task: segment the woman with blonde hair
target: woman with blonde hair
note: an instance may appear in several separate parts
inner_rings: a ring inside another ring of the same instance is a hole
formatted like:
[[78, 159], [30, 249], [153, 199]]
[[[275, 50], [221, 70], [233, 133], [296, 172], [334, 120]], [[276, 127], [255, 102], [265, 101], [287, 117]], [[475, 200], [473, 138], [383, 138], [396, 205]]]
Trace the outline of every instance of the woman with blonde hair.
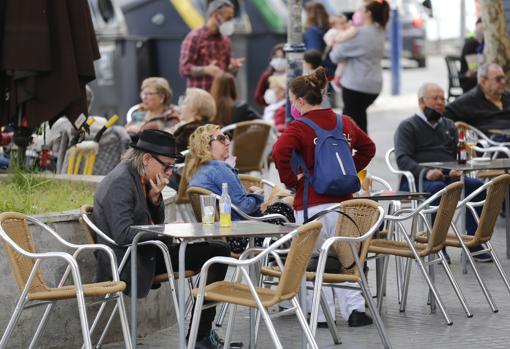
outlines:
[[139, 105], [139, 109], [132, 113], [131, 120], [126, 126], [126, 130], [131, 134], [135, 134], [145, 129], [155, 129], [168, 130], [176, 124], [179, 120], [175, 108], [171, 103], [173, 93], [167, 80], [161, 77], [150, 77], [143, 80], [141, 87], [140, 98], [142, 101]]
[[216, 116], [213, 122], [223, 127], [230, 124], [257, 119], [260, 119], [260, 114], [253, 109], [251, 107], [247, 102], [237, 100], [237, 94], [234, 75], [227, 73], [222, 73], [213, 80], [211, 90], [211, 94], [215, 100], [217, 109]]
[[174, 127], [175, 131], [173, 133], [175, 138], [178, 151], [181, 152], [188, 148], [189, 140], [190, 135], [200, 126], [211, 122], [214, 118], [216, 114], [216, 104], [214, 99], [209, 92], [198, 88], [188, 88], [182, 105], [179, 123]]
[[[266, 202], [259, 187], [251, 187], [247, 193], [238, 177], [238, 172], [235, 168], [235, 157], [229, 156], [229, 147], [230, 141], [227, 135], [223, 134], [217, 125], [208, 124], [198, 127], [190, 137], [190, 151], [187, 157], [183, 176], [181, 183], [185, 189], [189, 185], [207, 189], [218, 195], [222, 193], [222, 183], [228, 183], [228, 192], [234, 205], [247, 214], [253, 216], [260, 216], [263, 212], [280, 213], [284, 214], [292, 221], [294, 220], [292, 208], [287, 204], [292, 201], [288, 192], [279, 187], [275, 191], [270, 197], [281, 198], [282, 202]], [[231, 249], [235, 252], [242, 251], [246, 246], [245, 241], [238, 239], [230, 240]], [[238, 220], [241, 218], [232, 212], [232, 220]]]

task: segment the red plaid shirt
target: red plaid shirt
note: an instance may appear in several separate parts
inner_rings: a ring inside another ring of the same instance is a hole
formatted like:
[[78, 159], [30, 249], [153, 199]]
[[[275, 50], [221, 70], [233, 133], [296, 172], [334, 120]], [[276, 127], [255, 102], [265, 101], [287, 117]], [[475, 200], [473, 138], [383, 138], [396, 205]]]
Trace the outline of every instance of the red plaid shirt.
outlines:
[[231, 58], [231, 43], [229, 37], [219, 34], [214, 34], [210, 33], [207, 27], [203, 26], [190, 32], [185, 38], [181, 46], [180, 59], [180, 74], [187, 79], [187, 86], [200, 88], [209, 91], [212, 84], [212, 77], [207, 75], [200, 77], [192, 77], [190, 73], [191, 66], [206, 66], [216, 59], [216, 65], [222, 70], [227, 71]]

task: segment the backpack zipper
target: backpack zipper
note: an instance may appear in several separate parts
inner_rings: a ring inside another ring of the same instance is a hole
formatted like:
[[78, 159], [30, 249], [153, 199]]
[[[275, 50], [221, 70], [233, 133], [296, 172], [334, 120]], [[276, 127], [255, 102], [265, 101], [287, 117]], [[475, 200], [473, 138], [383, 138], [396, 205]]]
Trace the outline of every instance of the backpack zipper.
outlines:
[[345, 174], [346, 176], [346, 172], [342, 161], [338, 153], [339, 152], [335, 152], [337, 160], [340, 166], [341, 170], [344, 176]]

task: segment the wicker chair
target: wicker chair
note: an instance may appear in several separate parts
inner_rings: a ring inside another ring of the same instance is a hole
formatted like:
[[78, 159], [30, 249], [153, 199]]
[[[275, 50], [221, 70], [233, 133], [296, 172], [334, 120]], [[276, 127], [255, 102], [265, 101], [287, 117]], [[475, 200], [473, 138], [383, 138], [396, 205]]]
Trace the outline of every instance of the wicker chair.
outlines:
[[[20, 213], [6, 212], [0, 214], [0, 235], [9, 258], [21, 295], [0, 342], [0, 348], [5, 348], [9, 339], [24, 308], [42, 305], [46, 306], [44, 314], [31, 341], [30, 348], [36, 347], [51, 313], [55, 302], [62, 300], [76, 298], [78, 304], [84, 347], [88, 349], [92, 349], [91, 336], [102, 312], [98, 313], [90, 330], [88, 322], [85, 304], [85, 297], [100, 297], [104, 307], [106, 302], [115, 300], [121, 322], [125, 348], [132, 348], [122, 291], [126, 289], [126, 284], [120, 280], [116, 267], [116, 259], [112, 250], [106, 246], [96, 244], [76, 245], [68, 242], [60, 237], [53, 229], [36, 219]], [[79, 267], [76, 259], [80, 253], [87, 250], [102, 250], [109, 256], [112, 270], [113, 280], [111, 281], [86, 284], [82, 284]], [[62, 245], [75, 251], [73, 255], [63, 252], [52, 252], [38, 253], [36, 249], [28, 223], [36, 225], [52, 235]], [[44, 280], [39, 268], [42, 261], [50, 259], [60, 259], [68, 265], [57, 287], [49, 287]], [[70, 273], [74, 284], [70, 285], [64, 285]]]
[[[449, 185], [432, 196], [415, 209], [405, 209], [392, 215], [387, 215], [385, 219], [395, 222], [404, 241], [381, 239], [373, 239], [370, 243], [368, 252], [408, 258], [405, 270], [402, 300], [400, 306], [400, 311], [405, 311], [411, 268], [411, 259], [416, 260], [433, 296], [437, 303], [448, 325], [452, 324], [432, 280], [434, 276], [426, 272], [425, 264], [442, 264], [453, 287], [468, 317], [472, 316], [464, 297], [446, 261], [442, 250], [445, 245], [445, 240], [455, 212], [463, 187], [463, 183], [456, 182]], [[414, 240], [418, 217], [422, 218], [430, 237], [427, 244], [416, 243]], [[388, 261], [386, 257], [382, 280], [378, 291], [379, 311], [382, 305], [383, 292]], [[412, 232], [410, 236], [406, 233], [403, 222], [412, 219]], [[436, 213], [434, 224], [431, 229], [424, 215]], [[426, 208], [440, 197], [440, 205], [432, 209]], [[439, 258], [431, 259], [435, 254], [439, 254]], [[431, 300], [431, 309], [436, 305]], [[425, 262], [425, 257], [429, 257], [429, 261]]]
[[[378, 229], [384, 217], [384, 209], [372, 200], [360, 199], [352, 199], [332, 206], [325, 211], [340, 211], [346, 214], [353, 220], [355, 224], [344, 216], [339, 215], [336, 231], [336, 237], [329, 238], [322, 244], [317, 268], [317, 272], [306, 272], [307, 281], [315, 282], [313, 290], [314, 294], [310, 319], [310, 327], [314, 336], [316, 331], [318, 313], [320, 304], [326, 317], [333, 340], [335, 344], [340, 344], [335, 328], [332, 315], [330, 314], [321, 290], [323, 286], [342, 288], [342, 283], [348, 282], [358, 284], [374, 318], [384, 347], [391, 348], [391, 344], [376, 307], [373, 303], [367, 280], [363, 270], [363, 266], [367, 257], [368, 247], [373, 235]], [[344, 268], [338, 273], [325, 273], [324, 268], [330, 248], [334, 248], [342, 266], [349, 266], [349, 268]], [[280, 278], [282, 272], [276, 267], [264, 267], [261, 272], [266, 276]], [[352, 290], [352, 285], [346, 287]]]
[[265, 164], [268, 153], [267, 149], [270, 136], [273, 129], [272, 125], [262, 121], [257, 120], [241, 122], [224, 127], [221, 131], [227, 133], [233, 131], [232, 140], [232, 154], [237, 157], [236, 162], [236, 167], [240, 173], [247, 173], [253, 171], [263, 172], [266, 168]]
[[[311, 348], [318, 348], [308, 324], [297, 299], [297, 294], [304, 274], [322, 227], [320, 222], [311, 222], [291, 232], [264, 249], [256, 249], [246, 252], [245, 257], [251, 252], [257, 253], [254, 258], [237, 260], [233, 258], [223, 257], [214, 257], [204, 264], [201, 271], [199, 287], [193, 290], [193, 295], [197, 298], [188, 347], [194, 349], [203, 302], [221, 302], [244, 306], [257, 309], [262, 315], [274, 344], [275, 348], [283, 348], [266, 309], [285, 300], [290, 300], [296, 312], [297, 317]], [[280, 282], [276, 289], [271, 289], [255, 287], [250, 277], [248, 268], [263, 261], [278, 248], [292, 239], [290, 250], [284, 265], [277, 255], [273, 255], [282, 271]], [[207, 275], [210, 266], [216, 263], [226, 264], [237, 267], [239, 271], [237, 282], [221, 281], [206, 285]], [[234, 317], [235, 307], [232, 308], [229, 318], [224, 347], [229, 348], [230, 339]]]
[[[155, 284], [168, 282], [170, 287], [172, 299], [176, 315], [177, 321], [180, 322], [178, 307], [178, 303], [175, 284], [175, 280], [178, 279], [178, 272], [173, 272], [168, 247], [162, 241], [154, 240], [150, 240], [139, 243], [139, 245], [153, 245], [160, 249], [163, 254], [165, 260], [167, 272], [165, 273], [155, 275], [153, 282]], [[88, 240], [92, 243], [95, 243], [95, 234], [99, 235], [110, 244], [114, 246], [118, 246], [115, 241], [101, 231], [89, 218], [93, 211], [93, 207], [89, 205], [83, 205], [80, 209], [81, 216], [79, 220], [84, 230]], [[131, 250], [129, 247], [118, 266], [118, 274], [121, 273], [129, 257]], [[198, 274], [198, 271], [186, 270], [185, 276], [188, 280], [190, 291], [193, 287], [192, 277]], [[104, 329], [98, 344], [100, 347], [110, 325], [113, 315], [113, 313]], [[190, 311], [193, 299], [189, 298], [186, 307], [186, 312]], [[100, 312], [104, 311], [104, 306], [101, 306]]]
[[[220, 196], [206, 189], [199, 187], [190, 186], [187, 190], [187, 193], [196, 218], [198, 222], [202, 222], [202, 218], [200, 202], [200, 195], [215, 195], [218, 201]], [[279, 219], [285, 223], [289, 223], [288, 219], [284, 216], [280, 214], [270, 214], [258, 217], [248, 215], [232, 203], [232, 210], [244, 220], [249, 220], [266, 221], [270, 220]], [[215, 219], [217, 220], [219, 216], [218, 210], [216, 210], [216, 215]]]
[[[457, 210], [463, 209], [466, 207], [471, 211], [478, 224], [477, 229], [473, 235], [462, 234], [457, 230], [456, 226], [452, 226], [453, 233], [448, 234], [445, 242], [446, 246], [461, 248], [466, 256], [468, 261], [471, 266], [483, 292], [493, 312], [497, 312], [498, 310], [491, 296], [480, 275], [479, 271], [474, 262], [472, 257], [482, 253], [490, 253], [502, 278], [505, 285], [510, 293], [510, 283], [494, 250], [490, 241], [494, 231], [498, 214], [501, 210], [503, 202], [506, 194], [509, 189], [510, 175], [506, 174], [497, 177], [483, 185], [459, 203]], [[486, 200], [478, 202], [470, 202], [483, 190], [487, 190]], [[428, 240], [426, 234], [422, 233], [416, 237], [417, 242], [427, 243]], [[475, 207], [483, 206], [481, 216], [478, 217]], [[482, 250], [475, 252], [471, 252], [470, 248], [482, 246]]]
[[246, 191], [248, 191], [250, 187], [254, 186], [258, 187], [262, 189], [266, 186], [272, 189], [272, 188], [276, 187], [274, 183], [260, 177], [255, 176], [246, 174], [239, 174], [238, 176], [242, 184]]

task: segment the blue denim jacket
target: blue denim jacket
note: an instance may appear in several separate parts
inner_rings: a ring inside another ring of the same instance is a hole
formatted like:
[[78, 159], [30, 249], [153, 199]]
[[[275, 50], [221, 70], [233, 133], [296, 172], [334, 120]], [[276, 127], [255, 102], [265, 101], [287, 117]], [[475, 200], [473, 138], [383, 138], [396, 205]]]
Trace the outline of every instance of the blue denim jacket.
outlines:
[[[212, 160], [200, 166], [189, 182], [189, 186], [194, 186], [207, 189], [221, 196], [222, 188], [222, 183], [228, 183], [228, 190], [233, 204], [249, 215], [257, 216], [261, 215], [260, 206], [264, 199], [262, 195], [252, 194], [247, 194], [238, 177], [238, 171], [223, 161]], [[233, 214], [231, 219], [236, 220], [241, 219], [237, 215]]]

